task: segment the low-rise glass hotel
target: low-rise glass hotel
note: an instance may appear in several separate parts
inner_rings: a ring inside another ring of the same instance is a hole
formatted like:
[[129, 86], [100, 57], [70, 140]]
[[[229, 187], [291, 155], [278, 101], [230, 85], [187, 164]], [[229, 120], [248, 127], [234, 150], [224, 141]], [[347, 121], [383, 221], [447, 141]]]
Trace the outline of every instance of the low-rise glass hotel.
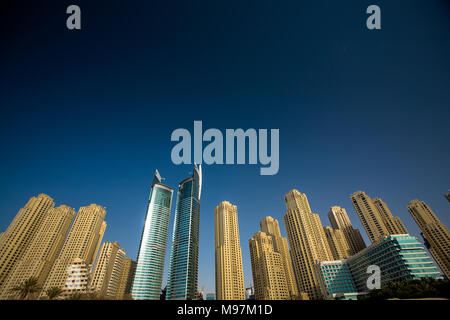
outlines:
[[437, 278], [443, 278], [434, 263], [426, 252], [424, 246], [414, 237], [407, 234], [401, 234], [386, 236], [363, 250], [345, 260], [327, 261], [319, 263], [316, 269], [319, 273], [321, 279], [320, 283], [322, 292], [329, 298], [335, 298], [343, 295], [348, 296], [353, 296], [358, 293], [365, 293], [368, 291], [367, 286], [367, 280], [370, 275], [366, 271], [371, 264], [380, 267], [381, 275], [380, 281], [382, 285], [390, 282], [428, 277]]

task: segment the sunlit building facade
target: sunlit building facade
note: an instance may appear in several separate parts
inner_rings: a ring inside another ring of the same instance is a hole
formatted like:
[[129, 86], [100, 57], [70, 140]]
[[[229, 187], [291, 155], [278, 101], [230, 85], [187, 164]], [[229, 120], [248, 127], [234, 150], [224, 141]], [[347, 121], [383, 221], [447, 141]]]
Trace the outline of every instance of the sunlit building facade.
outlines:
[[89, 292], [90, 274], [102, 240], [106, 227], [106, 223], [104, 220], [106, 213], [105, 207], [94, 204], [80, 208], [59, 255], [55, 262], [43, 287], [43, 292], [52, 287], [57, 287], [63, 289], [63, 296]]
[[287, 238], [281, 236], [281, 233], [278, 220], [277, 220], [269, 216], [264, 218], [260, 221], [260, 225], [261, 231], [272, 237], [274, 251], [280, 253], [284, 271], [287, 285], [288, 287], [289, 297], [292, 299], [296, 299], [299, 297], [299, 293], [296, 281], [289, 248]]
[[54, 208], [54, 202], [52, 198], [45, 194], [41, 194], [36, 197], [32, 197], [24, 207], [20, 209], [7, 229], [2, 235], [0, 241], [0, 290], [13, 269], [17, 264], [29, 246], [47, 214], [51, 208]]
[[215, 225], [215, 280], [216, 296], [217, 300], [245, 300], [244, 278], [243, 273], [242, 256], [239, 233], [237, 206], [234, 205], [227, 201], [223, 201], [214, 209]]
[[64, 243], [68, 232], [76, 214], [75, 210], [67, 206], [63, 205], [56, 208], [51, 208], [44, 217], [41, 225], [24, 254], [14, 268], [4, 284], [2, 290], [0, 297], [3, 299], [9, 299], [14, 297], [10, 290], [32, 277], [36, 278], [38, 288], [43, 286], [54, 263]]
[[165, 259], [170, 219], [170, 214], [172, 203], [173, 189], [161, 183], [162, 179], [158, 171], [156, 170], [152, 184], [148, 203], [146, 217], [141, 240], [137, 261], [137, 266], [132, 288], [132, 297], [136, 300], [159, 300], [160, 298]]
[[296, 190], [292, 190], [285, 195], [285, 201], [287, 209], [284, 219], [290, 247], [294, 270], [300, 292], [308, 294], [309, 299], [315, 300], [323, 298], [320, 288], [318, 276], [315, 270], [315, 265], [319, 262], [333, 260], [333, 256], [330, 249], [318, 214], [312, 214], [307, 197], [303, 194]]
[[425, 245], [437, 263], [447, 279], [450, 279], [450, 234], [447, 228], [437, 217], [430, 207], [425, 202], [417, 200], [412, 200], [407, 207], [411, 215], [421, 230], [422, 236], [425, 242]]
[[357, 191], [351, 195], [351, 200], [357, 214], [371, 242], [374, 243], [381, 239], [385, 236], [395, 234], [406, 234], [407, 231], [399, 217], [394, 217], [384, 201], [379, 198], [372, 199], [365, 193], [361, 191]]

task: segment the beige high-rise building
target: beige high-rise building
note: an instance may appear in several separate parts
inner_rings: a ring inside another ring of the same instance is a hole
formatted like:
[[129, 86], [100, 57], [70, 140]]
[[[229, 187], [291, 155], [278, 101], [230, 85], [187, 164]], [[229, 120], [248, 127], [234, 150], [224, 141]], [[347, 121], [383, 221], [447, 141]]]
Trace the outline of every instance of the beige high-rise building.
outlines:
[[322, 299], [319, 283], [319, 279], [315, 271], [315, 266], [318, 262], [332, 260], [333, 256], [329, 247], [322, 224], [318, 215], [312, 213], [306, 195], [296, 190], [292, 190], [284, 196], [287, 208], [284, 219], [291, 251], [294, 269], [298, 284], [301, 293], [307, 293], [310, 299]]
[[273, 247], [274, 251], [280, 253], [285, 275], [286, 280], [288, 288], [289, 295], [291, 299], [298, 299], [299, 294], [295, 277], [290, 253], [287, 238], [281, 236], [278, 220], [277, 220], [269, 216], [264, 218], [260, 222], [261, 231], [272, 237], [273, 243]]
[[238, 222], [237, 210], [236, 206], [227, 201], [222, 201], [215, 209], [215, 246], [216, 300], [245, 300], [245, 293], [243, 271]]
[[51, 287], [57, 287], [63, 289], [63, 295], [69, 295], [75, 293], [83, 293], [88, 292], [89, 278], [90, 272], [101, 243], [106, 227], [106, 223], [104, 219], [106, 212], [104, 208], [95, 204], [90, 204], [92, 205], [80, 208], [61, 251], [44, 285], [44, 291]]
[[374, 198], [373, 201], [378, 210], [381, 214], [383, 218], [383, 221], [387, 229], [389, 234], [407, 234], [408, 232], [405, 227], [401, 221], [399, 217], [394, 217], [391, 212], [387, 205], [382, 199], [378, 198]]
[[338, 206], [334, 206], [330, 208], [328, 213], [328, 217], [332, 227], [335, 230], [340, 230], [342, 231], [350, 249], [350, 255], [353, 255], [362, 250], [366, 247], [363, 239], [358, 229], [354, 229], [347, 213], [345, 209]]
[[29, 246], [41, 224], [50, 209], [54, 207], [54, 200], [47, 195], [41, 193], [39, 196], [30, 198], [27, 204], [22, 208], [19, 211], [7, 229], [3, 234], [0, 241], [0, 292], [4, 283], [9, 275]]
[[259, 231], [255, 233], [253, 237], [249, 241], [250, 252], [255, 295], [255, 300], [286, 300], [291, 298], [290, 296], [284, 267], [282, 254], [274, 250], [274, 244], [273, 237], [268, 235], [264, 232]]
[[117, 242], [104, 242], [100, 250], [91, 278], [90, 287], [90, 291], [96, 293], [98, 297], [105, 299], [115, 299], [119, 288], [122, 272], [125, 252]]
[[351, 253], [351, 249], [345, 237], [343, 232], [339, 229], [334, 229], [328, 226], [324, 226], [324, 232], [326, 237], [332, 254], [334, 260], [339, 260], [344, 259], [352, 255]]
[[445, 225], [440, 221], [430, 207], [425, 202], [417, 200], [412, 200], [407, 207], [411, 215], [421, 230], [426, 246], [446, 277], [450, 280], [450, 236], [449, 231]]
[[37, 286], [42, 287], [64, 243], [67, 234], [76, 214], [75, 210], [67, 206], [63, 205], [56, 208], [51, 208], [44, 217], [42, 223], [33, 239], [22, 257], [12, 271], [2, 287], [1, 299], [9, 299], [14, 298], [14, 294], [11, 294], [10, 289], [22, 283], [31, 277], [37, 278]]
[[387, 205], [379, 198], [371, 199], [368, 195], [361, 191], [356, 191], [351, 197], [352, 203], [371, 242], [373, 243], [385, 236], [393, 234], [403, 234], [407, 233], [406, 229], [398, 217], [393, 217]]
[[137, 263], [130, 258], [124, 258], [123, 263], [122, 273], [120, 277], [120, 280], [118, 289], [116, 297], [119, 300], [131, 299], [131, 288], [136, 270]]

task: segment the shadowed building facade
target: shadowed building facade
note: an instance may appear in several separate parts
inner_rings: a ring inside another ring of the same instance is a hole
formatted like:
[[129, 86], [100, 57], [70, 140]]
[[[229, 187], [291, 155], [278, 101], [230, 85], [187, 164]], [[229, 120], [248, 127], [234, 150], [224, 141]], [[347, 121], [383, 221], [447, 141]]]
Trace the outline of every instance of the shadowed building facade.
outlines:
[[238, 220], [237, 210], [236, 206], [227, 201], [223, 201], [219, 205], [215, 207], [214, 213], [215, 221], [215, 268], [216, 300], [245, 300], [244, 276], [243, 275], [242, 255], [240, 243]]
[[340, 230], [342, 231], [350, 249], [350, 255], [353, 255], [367, 247], [358, 229], [354, 229], [345, 208], [334, 206], [329, 209], [328, 216], [331, 225], [334, 230]]
[[161, 183], [162, 179], [157, 169], [156, 170], [151, 187], [144, 226], [141, 239], [137, 261], [136, 273], [134, 279], [131, 293], [134, 300], [159, 300], [160, 298], [167, 244], [173, 193], [173, 189]]
[[198, 281], [198, 261], [199, 239], [200, 211], [200, 203], [202, 179], [201, 166], [195, 165], [192, 176], [180, 182], [178, 188], [171, 250], [166, 297], [167, 300], [192, 300], [196, 298]]
[[123, 263], [122, 273], [120, 277], [119, 285], [116, 297], [119, 300], [127, 300], [132, 298], [131, 293], [131, 288], [134, 280], [136, 269], [137, 263], [130, 258], [125, 257]]
[[335, 260], [343, 259], [351, 255], [351, 250], [349, 245], [343, 233], [340, 229], [334, 229], [326, 225], [324, 228], [325, 235], [327, 239], [334, 261]]
[[417, 200], [412, 200], [407, 207], [411, 215], [421, 230], [421, 234], [424, 239], [425, 245], [437, 263], [447, 279], [450, 279], [450, 236], [449, 231], [445, 225], [440, 221], [430, 207], [425, 202]]
[[125, 256], [125, 252], [117, 242], [104, 242], [100, 250], [92, 275], [90, 286], [90, 291], [96, 294], [100, 299], [115, 299], [119, 288], [120, 278], [122, 274], [123, 262]]

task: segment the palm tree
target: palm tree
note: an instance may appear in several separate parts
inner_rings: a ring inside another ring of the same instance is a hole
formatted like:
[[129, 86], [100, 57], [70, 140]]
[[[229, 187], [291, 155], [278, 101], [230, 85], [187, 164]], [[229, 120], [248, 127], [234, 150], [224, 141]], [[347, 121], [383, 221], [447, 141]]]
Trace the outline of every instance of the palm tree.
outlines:
[[52, 300], [60, 296], [63, 291], [61, 288], [57, 287], [51, 287], [46, 290], [46, 294], [49, 300]]
[[30, 277], [30, 278], [26, 280], [22, 283], [10, 289], [11, 292], [16, 294], [19, 298], [21, 300], [27, 300], [31, 297], [37, 292], [41, 290], [41, 289], [38, 284], [38, 280], [34, 277]]
[[67, 297], [66, 300], [81, 300], [82, 298], [82, 294], [80, 293], [73, 293], [73, 294]]

